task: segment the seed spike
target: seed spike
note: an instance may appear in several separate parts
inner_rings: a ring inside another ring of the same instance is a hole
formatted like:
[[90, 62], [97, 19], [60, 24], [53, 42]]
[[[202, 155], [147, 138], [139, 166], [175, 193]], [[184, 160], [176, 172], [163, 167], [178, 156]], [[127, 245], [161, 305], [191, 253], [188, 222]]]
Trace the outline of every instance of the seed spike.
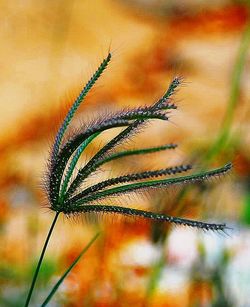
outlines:
[[171, 167], [164, 169], [152, 171], [148, 171], [137, 173], [124, 175], [119, 177], [112, 178], [101, 182], [86, 189], [81, 193], [82, 196], [86, 195], [85, 196], [104, 189], [105, 188], [110, 186], [128, 182], [136, 181], [151, 178], [158, 177], [166, 175], [171, 175], [179, 173], [188, 171], [192, 168], [191, 165], [181, 165], [179, 166]]
[[87, 94], [99, 78], [103, 72], [106, 68], [111, 59], [111, 53], [109, 52], [107, 56], [102, 62], [98, 68], [89, 80], [71, 107], [64, 120], [56, 136], [54, 145], [52, 153], [52, 162], [54, 158], [55, 159], [59, 151], [62, 140], [67, 128], [71, 121], [75, 113], [84, 99]]
[[193, 220], [176, 217], [171, 216], [137, 209], [118, 206], [100, 205], [90, 205], [76, 206], [72, 205], [72, 206], [65, 208], [65, 214], [69, 214], [86, 213], [90, 212], [95, 213], [112, 214], [121, 214], [119, 215], [138, 217], [145, 219], [148, 219], [161, 222], [167, 222], [172, 223], [178, 225], [187, 226], [200, 229], [206, 230], [219, 231], [223, 231], [227, 228], [225, 224], [210, 223]]
[[155, 103], [154, 108], [158, 108], [169, 105], [173, 107], [174, 108], [176, 108], [177, 107], [173, 104], [169, 104], [169, 101], [171, 97], [175, 92], [177, 88], [182, 82], [182, 78], [180, 77], [175, 77], [171, 82], [168, 88], [168, 89], [164, 95]]
[[177, 144], [173, 144], [172, 143], [168, 144], [156, 147], [152, 147], [141, 149], [137, 149], [124, 151], [116, 153], [113, 154], [102, 160], [102, 164], [107, 163], [114, 160], [128, 156], [136, 155], [140, 155], [152, 153], [165, 150], [174, 149], [177, 147]]
[[143, 182], [134, 183], [112, 188], [99, 192], [98, 192], [93, 195], [85, 197], [82, 197], [82, 192], [72, 198], [67, 202], [70, 204], [75, 204], [80, 205], [91, 202], [108, 197], [137, 191], [142, 189], [162, 187], [166, 187], [183, 184], [188, 184], [201, 181], [204, 181], [210, 178], [216, 177], [226, 173], [232, 168], [232, 164], [228, 162], [225, 166], [209, 171], [191, 175], [167, 179], [156, 180]]

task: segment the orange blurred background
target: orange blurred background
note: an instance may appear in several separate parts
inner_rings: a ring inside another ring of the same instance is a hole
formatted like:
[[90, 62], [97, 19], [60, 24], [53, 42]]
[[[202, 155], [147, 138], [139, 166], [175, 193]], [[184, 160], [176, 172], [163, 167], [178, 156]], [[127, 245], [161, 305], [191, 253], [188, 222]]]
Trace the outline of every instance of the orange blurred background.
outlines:
[[[34, 269], [53, 215], [46, 206], [40, 186], [53, 137], [68, 107], [110, 48], [113, 55], [112, 63], [78, 112], [74, 126], [105, 111], [151, 103], [163, 94], [173, 76], [180, 75], [186, 80], [175, 98], [179, 109], [171, 113], [171, 121], [167, 125], [155, 123], [131, 144], [136, 148], [175, 142], [180, 145], [177, 150], [136, 161], [129, 159], [112, 164], [111, 174], [123, 174], [130, 170], [167, 166], [194, 159], [200, 169], [205, 163], [203, 159], [214, 144], [223, 127], [223, 122], [235, 94], [235, 100], [230, 125], [227, 145], [209, 161], [209, 168], [233, 161], [234, 167], [232, 174], [212, 183], [206, 190], [194, 188], [180, 204], [176, 202], [176, 191], [160, 194], [152, 205], [152, 198], [136, 200], [139, 207], [162, 205], [167, 213], [207, 220], [226, 221], [233, 229], [228, 236], [200, 232], [189, 229], [155, 225], [112, 217], [97, 224], [78, 219], [60, 218], [50, 243], [34, 295], [34, 306], [40, 305], [55, 282], [96, 232], [100, 228], [101, 236], [84, 256], [59, 289], [50, 306], [249, 306], [250, 278], [250, 184], [250, 135], [249, 131], [250, 101], [250, 53], [246, 51], [237, 94], [234, 90], [235, 83], [234, 76], [241, 51], [249, 26], [249, 12], [245, 1], [197, 1], [193, 0], [173, 1], [147, 0], [37, 1], [1, 1], [0, 20], [0, 99], [1, 103], [0, 124], [0, 233], [1, 237], [0, 306], [23, 306]], [[88, 154], [93, 153], [108, 136], [91, 146]]]

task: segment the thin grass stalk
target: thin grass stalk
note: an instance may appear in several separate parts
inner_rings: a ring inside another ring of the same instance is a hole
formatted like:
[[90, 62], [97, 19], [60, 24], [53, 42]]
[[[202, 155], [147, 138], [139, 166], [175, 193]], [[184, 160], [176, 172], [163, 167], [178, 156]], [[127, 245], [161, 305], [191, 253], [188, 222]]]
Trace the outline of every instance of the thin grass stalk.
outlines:
[[34, 274], [29, 292], [25, 303], [25, 307], [28, 307], [30, 302], [31, 297], [35, 286], [38, 275], [47, 247], [51, 236], [58, 218], [60, 212], [56, 212], [56, 214], [50, 228], [46, 239], [40, 256], [36, 269]]

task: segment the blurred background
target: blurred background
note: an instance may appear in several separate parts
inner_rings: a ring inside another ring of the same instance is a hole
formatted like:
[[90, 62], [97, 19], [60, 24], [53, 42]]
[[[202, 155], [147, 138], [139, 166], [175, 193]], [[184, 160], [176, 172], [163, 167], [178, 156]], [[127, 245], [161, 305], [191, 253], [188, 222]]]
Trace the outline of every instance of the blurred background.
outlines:
[[[153, 146], [174, 142], [180, 144], [177, 150], [155, 154], [139, 159], [127, 158], [109, 165], [108, 175], [125, 174], [129, 170], [160, 168], [192, 160], [198, 170], [221, 166], [231, 160], [234, 165], [233, 172], [209, 183], [183, 190], [177, 189], [140, 198], [125, 200], [125, 204], [139, 208], [149, 208], [177, 216], [226, 223], [232, 228], [227, 234], [197, 231], [189, 228], [142, 222], [112, 217], [93, 223], [80, 218], [74, 219], [61, 216], [57, 224], [50, 242], [33, 296], [33, 306], [39, 306], [57, 280], [97, 231], [101, 229], [101, 235], [72, 271], [51, 302], [51, 306], [250, 306], [250, 126], [249, 122], [250, 82], [250, 31], [248, 1], [235, 0], [206, 1], [202, 0], [147, 0], [37, 1], [27, 0], [0, 2], [0, 162], [0, 306], [23, 306], [41, 249], [54, 214], [48, 209], [41, 186], [41, 180], [46, 168], [46, 161], [54, 134], [68, 107], [110, 48], [113, 53], [112, 63], [78, 112], [74, 125], [98, 116], [102, 111], [150, 104], [163, 94], [174, 75], [182, 75], [186, 81], [174, 98], [179, 109], [171, 112], [171, 122], [163, 124], [156, 122], [126, 146], [134, 148]], [[106, 135], [90, 146], [87, 156], [93, 154], [110, 135]]]

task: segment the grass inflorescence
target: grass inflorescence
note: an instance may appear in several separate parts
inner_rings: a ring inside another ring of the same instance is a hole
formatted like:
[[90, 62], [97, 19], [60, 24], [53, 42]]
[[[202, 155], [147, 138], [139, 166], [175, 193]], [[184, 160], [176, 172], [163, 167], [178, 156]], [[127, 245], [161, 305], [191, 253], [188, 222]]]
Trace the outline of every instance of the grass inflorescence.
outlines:
[[[155, 120], [168, 121], [170, 112], [177, 108], [173, 100], [173, 96], [176, 90], [182, 83], [182, 78], [175, 77], [162, 97], [151, 105], [130, 109], [125, 109], [102, 116], [94, 120], [80, 129], [70, 137], [66, 132], [77, 110], [87, 94], [91, 89], [107, 67], [112, 57], [110, 52], [87, 83], [69, 110], [57, 133], [52, 149], [45, 181], [45, 188], [49, 203], [49, 208], [56, 213], [45, 242], [32, 282], [25, 306], [28, 306], [49, 240], [59, 215], [64, 213], [68, 216], [90, 213], [116, 214], [187, 226], [205, 230], [218, 231], [223, 231], [228, 227], [223, 223], [219, 224], [181, 218], [159, 213], [119, 205], [115, 203], [105, 204], [117, 197], [131, 193], [143, 192], [155, 188], [165, 189], [172, 186], [192, 184], [198, 182], [202, 182], [226, 173], [232, 168], [231, 163], [215, 169], [187, 175], [174, 176], [192, 170], [192, 165], [186, 164], [134, 173], [128, 173], [124, 175], [107, 179], [89, 186], [88, 179], [105, 164], [115, 160], [130, 156], [140, 156], [166, 150], [174, 150], [178, 145], [171, 143], [155, 147], [144, 148], [129, 150], [117, 151], [118, 146], [147, 128], [149, 122]], [[114, 128], [119, 128], [123, 130], [108, 142], [82, 167], [77, 167], [80, 158], [90, 143], [96, 139], [101, 133]], [[72, 266], [54, 287], [42, 306], [45, 306], [76, 262]], [[165, 177], [171, 175], [170, 179]], [[87, 249], [85, 248], [83, 254]]]
[[[171, 178], [161, 178], [168, 175], [173, 175], [185, 172], [191, 169], [192, 165], [182, 165], [151, 171], [150, 170], [138, 173], [131, 173], [102, 181], [89, 187], [86, 182], [88, 178], [100, 168], [105, 163], [131, 155], [142, 155], [163, 150], [173, 149], [178, 145], [174, 144], [169, 144], [157, 147], [137, 149], [137, 150], [114, 152], [117, 146], [135, 134], [146, 128], [148, 122], [154, 120], [168, 121], [168, 115], [170, 111], [177, 108], [172, 99], [176, 90], [182, 82], [182, 78], [178, 77], [174, 78], [170, 84], [167, 90], [161, 98], [150, 106], [122, 110], [105, 116], [94, 121], [76, 133], [68, 139], [64, 137], [67, 129], [76, 111], [86, 94], [91, 88], [105, 69], [111, 59], [111, 53], [109, 53], [85, 87], [70, 109], [63, 122], [55, 139], [51, 157], [46, 188], [51, 209], [57, 212], [68, 214], [92, 212], [98, 212], [140, 216], [140, 217], [186, 225], [209, 230], [222, 229], [226, 226], [223, 224], [212, 224], [195, 221], [190, 221], [175, 217], [171, 217], [156, 213], [137, 210], [120, 206], [100, 205], [99, 201], [115, 196], [152, 188], [167, 188], [176, 185], [184, 185], [203, 181], [213, 177], [219, 176], [230, 170], [232, 165], [229, 163], [222, 167], [212, 170], [195, 174]], [[122, 131], [101, 148], [85, 165], [76, 171], [76, 166], [79, 159], [88, 145], [102, 132], [118, 127], [125, 127]], [[163, 179], [151, 180], [158, 177]]]

